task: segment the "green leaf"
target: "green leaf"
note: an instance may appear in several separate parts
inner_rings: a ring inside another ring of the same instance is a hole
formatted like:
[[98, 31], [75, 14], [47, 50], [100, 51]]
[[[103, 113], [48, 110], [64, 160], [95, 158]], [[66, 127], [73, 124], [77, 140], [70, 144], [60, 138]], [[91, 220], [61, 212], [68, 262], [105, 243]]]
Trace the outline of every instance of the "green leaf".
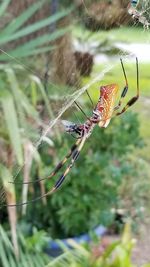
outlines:
[[16, 264], [16, 263], [12, 255], [10, 253], [9, 258], [9, 266], [12, 267], [18, 267]]
[[6, 123], [9, 135], [12, 145], [15, 154], [19, 165], [22, 165], [23, 163], [22, 142], [21, 144], [21, 142], [20, 131], [18, 123], [17, 115], [13, 99], [10, 93], [7, 92], [2, 98], [1, 96], [1, 101], [4, 114], [5, 121]]
[[8, 257], [7, 256], [5, 252], [4, 247], [2, 243], [2, 241], [0, 238], [0, 251], [1, 261], [3, 265], [4, 266], [8, 267], [9, 265]]
[[13, 35], [9, 34], [6, 35], [0, 34], [0, 43], [1, 45], [6, 43], [10, 41], [12, 41], [25, 36], [34, 32], [55, 22], [56, 21], [70, 13], [71, 9], [69, 8], [64, 11], [57, 13], [56, 14], [51, 16], [48, 18], [47, 18], [35, 23], [28, 26], [27, 26], [21, 30], [14, 34]]
[[[15, 185], [12, 183], [9, 182], [12, 181], [12, 176], [9, 169], [4, 165], [2, 164], [0, 164], [0, 173], [2, 181], [3, 186], [5, 191], [4, 196], [4, 200], [2, 195], [1, 200], [2, 203], [5, 199], [6, 194], [9, 195], [9, 199], [11, 199], [15, 200]], [[13, 247], [10, 241], [6, 235], [5, 237], [5, 233], [2, 229], [1, 237], [3, 234], [4, 243], [5, 241], [8, 247], [9, 245], [9, 250], [10, 248], [13, 252]], [[11, 203], [6, 203], [9, 204]]]
[[116, 241], [110, 245], [106, 250], [103, 255], [103, 259], [107, 259], [112, 253], [120, 244], [120, 241]]
[[38, 120], [38, 114], [34, 107], [30, 104], [29, 100], [25, 94], [21, 91], [20, 87], [15, 74], [12, 68], [7, 68], [3, 70], [6, 72], [8, 79], [8, 80], [10, 84], [10, 88], [13, 94], [15, 101], [15, 103], [17, 107], [19, 113], [25, 113], [25, 112], [32, 117], [37, 120]]
[[25, 49], [32, 49], [39, 46], [44, 44], [45, 43], [53, 41], [58, 38], [64, 35], [69, 29], [69, 27], [66, 27], [66, 28], [58, 30], [55, 32], [51, 34], [45, 34], [34, 39], [23, 45], [22, 46], [22, 52]]
[[[4, 30], [1, 31], [0, 36], [5, 36], [13, 33], [14, 32], [24, 24], [37, 10], [41, 8], [44, 3], [47, 1], [43, 0], [40, 0], [42, 1], [37, 2], [27, 9], [11, 22], [6, 26]], [[10, 0], [6, 0], [3, 2], [10, 2]], [[5, 4], [6, 6], [6, 3]]]
[[38, 77], [33, 75], [30, 75], [32, 81], [35, 82], [35, 83], [38, 87], [45, 102], [48, 113], [51, 118], [52, 118], [54, 117], [53, 112], [50, 105], [47, 95], [44, 89], [43, 85]]
[[0, 17], [4, 15], [4, 13], [8, 6], [10, 2], [10, 0], [3, 0], [3, 3], [1, 3], [0, 8]]
[[53, 50], [57, 47], [53, 46], [43, 47], [36, 49], [30, 49], [32, 50], [26, 49], [27, 50], [21, 48], [23, 47], [20, 46], [15, 49], [7, 52], [7, 54], [4, 54], [0, 55], [0, 60], [8, 60], [8, 57], [21, 58], [22, 58], [35, 55], [48, 52]]
[[[0, 242], [4, 241], [3, 242], [5, 245], [6, 246], [8, 247], [9, 251], [13, 251], [13, 247], [12, 243], [11, 243], [9, 238], [4, 230], [0, 224], [0, 235], [1, 239], [0, 237]], [[7, 178], [6, 179], [9, 177], [10, 173], [9, 171], [4, 165], [0, 164], [1, 175], [3, 175]]]
[[42, 253], [41, 251], [41, 253], [34, 251], [34, 253], [28, 250], [26, 245], [25, 242], [22, 242], [23, 238], [22, 234], [18, 233], [19, 239], [20, 248], [19, 259], [15, 257], [14, 252], [14, 250], [12, 244], [10, 240], [10, 236], [7, 233], [2, 227], [0, 224], [0, 262], [2, 267], [43, 267], [49, 262], [49, 258], [44, 252]]
[[131, 239], [131, 223], [129, 220], [125, 225], [124, 231], [122, 237], [122, 243], [126, 245], [127, 244], [128, 244]]
[[[34, 39], [28, 42], [23, 45], [22, 45], [11, 51], [8, 52], [10, 53], [5, 53], [7, 52], [0, 50], [4, 53], [0, 55], [0, 60], [5, 60], [5, 61], [16, 57], [21, 57], [26, 55], [27, 56], [35, 54], [38, 54], [42, 52], [46, 52], [48, 51], [47, 46], [45, 49], [45, 47], [36, 49], [34, 48], [38, 48], [37, 47], [49, 42], [53, 41], [62, 36], [70, 29], [70, 27], [66, 27], [66, 28], [58, 30], [50, 35], [51, 34], [45, 34]], [[55, 47], [50, 47], [50, 51], [52, 49]]]

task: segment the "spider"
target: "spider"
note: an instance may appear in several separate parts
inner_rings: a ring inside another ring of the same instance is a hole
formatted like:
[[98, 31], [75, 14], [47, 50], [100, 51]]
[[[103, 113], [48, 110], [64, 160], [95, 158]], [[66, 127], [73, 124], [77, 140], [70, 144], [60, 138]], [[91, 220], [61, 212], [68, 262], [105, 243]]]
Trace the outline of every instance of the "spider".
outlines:
[[143, 15], [143, 12], [139, 12], [136, 8], [138, 4], [138, 1], [136, 0], [131, 0], [127, 7], [128, 11], [128, 13], [132, 16], [135, 21], [139, 22], [144, 25], [145, 30], [146, 29], [149, 29], [149, 24], [150, 24], [147, 20]]
[[55, 176], [59, 170], [63, 167], [66, 162], [70, 159], [68, 166], [62, 175], [58, 179], [52, 189], [43, 195], [24, 203], [20, 203], [9, 205], [10, 206], [18, 206], [27, 204], [38, 200], [42, 198], [50, 195], [56, 191], [60, 188], [71, 169], [78, 158], [83, 147], [86, 141], [90, 136], [96, 125], [97, 125], [101, 128], [106, 128], [109, 124], [112, 117], [121, 115], [131, 106], [138, 100], [139, 96], [139, 73], [138, 60], [136, 57], [136, 89], [137, 91], [136, 96], [132, 97], [123, 108], [119, 111], [121, 107], [123, 98], [126, 96], [128, 89], [128, 82], [127, 77], [122, 59], [120, 59], [122, 69], [125, 81], [125, 87], [124, 87], [117, 105], [115, 107], [115, 102], [119, 88], [117, 84], [111, 84], [100, 87], [100, 95], [97, 103], [92, 112], [92, 116], [88, 117], [86, 115], [79, 105], [75, 102], [79, 109], [83, 112], [86, 117], [86, 121], [82, 124], [78, 124], [66, 121], [63, 121], [67, 133], [72, 134], [77, 139], [75, 143], [71, 148], [69, 152], [62, 161], [60, 161], [51, 174], [46, 178], [38, 179], [34, 181], [31, 181], [27, 183], [24, 182], [23, 184], [27, 184], [41, 181], [45, 179], [49, 179]]

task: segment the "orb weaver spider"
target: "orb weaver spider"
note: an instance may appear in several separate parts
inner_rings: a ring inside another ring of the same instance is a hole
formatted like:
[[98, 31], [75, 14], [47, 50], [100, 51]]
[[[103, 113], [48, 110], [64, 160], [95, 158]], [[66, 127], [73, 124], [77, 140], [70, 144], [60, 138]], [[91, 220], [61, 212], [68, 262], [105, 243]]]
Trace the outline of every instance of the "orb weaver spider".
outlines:
[[[139, 73], [138, 60], [136, 57], [136, 89], [137, 91], [136, 96], [132, 97], [122, 109], [118, 111], [121, 107], [123, 98], [126, 96], [128, 89], [128, 82], [127, 77], [122, 59], [120, 59], [122, 69], [125, 81], [125, 87], [124, 87], [117, 105], [115, 107], [115, 103], [118, 91], [119, 88], [117, 84], [111, 84], [100, 87], [100, 95], [97, 103], [92, 112], [91, 117], [87, 117], [85, 113], [76, 101], [75, 103], [82, 112], [83, 112], [86, 117], [86, 121], [82, 124], [78, 124], [66, 121], [62, 121], [65, 126], [66, 132], [73, 135], [77, 140], [63, 160], [58, 163], [58, 164], [49, 176], [45, 178], [34, 180], [36, 181], [25, 182], [22, 184], [28, 184], [37, 182], [54, 177], [57, 173], [64, 165], [69, 159], [71, 159], [68, 166], [64, 172], [58, 179], [52, 189], [43, 195], [29, 201], [22, 203], [13, 204], [8, 206], [18, 206], [27, 204], [38, 200], [42, 198], [50, 195], [56, 191], [60, 188], [71, 169], [78, 158], [83, 147], [86, 141], [90, 136], [96, 125], [97, 125], [101, 128], [106, 128], [109, 124], [112, 117], [121, 115], [131, 106], [138, 100], [139, 96]], [[92, 102], [91, 98], [90, 99]]]

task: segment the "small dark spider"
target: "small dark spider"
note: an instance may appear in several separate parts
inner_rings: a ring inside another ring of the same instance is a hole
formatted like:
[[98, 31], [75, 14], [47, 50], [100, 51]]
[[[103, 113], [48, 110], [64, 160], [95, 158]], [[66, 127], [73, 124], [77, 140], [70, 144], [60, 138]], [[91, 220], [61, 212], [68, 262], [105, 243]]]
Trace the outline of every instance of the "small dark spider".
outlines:
[[138, 1], [136, 0], [131, 0], [131, 1], [128, 5], [127, 7], [128, 11], [128, 13], [132, 16], [135, 21], [136, 22], [138, 23], [139, 22], [144, 25], [145, 30], [146, 29], [150, 29], [149, 28], [150, 23], [147, 20], [143, 15], [143, 12], [139, 12], [136, 8], [138, 4]]

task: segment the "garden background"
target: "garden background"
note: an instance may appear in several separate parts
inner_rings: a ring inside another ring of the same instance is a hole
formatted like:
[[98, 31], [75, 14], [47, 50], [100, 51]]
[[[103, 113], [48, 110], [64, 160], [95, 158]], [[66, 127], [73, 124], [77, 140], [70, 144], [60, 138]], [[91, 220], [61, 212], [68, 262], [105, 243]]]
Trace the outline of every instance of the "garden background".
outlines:
[[[150, 75], [149, 71], [150, 57], [150, 33], [148, 27], [150, 20], [149, 15], [150, 1], [139, 0], [135, 6], [131, 6], [130, 0], [95, 1], [69, 0], [25, 1], [5, 0], [0, 2], [0, 263], [2, 267], [13, 266], [48, 266], [117, 266], [150, 266], [145, 264], [150, 261], [149, 253], [150, 241], [148, 237], [150, 197], [150, 172], [149, 168], [150, 156], [150, 94], [149, 85]], [[105, 129], [96, 127], [82, 151], [80, 156], [58, 192], [42, 199], [28, 204], [11, 207], [9, 205], [26, 202], [35, 199], [49, 191], [58, 179], [59, 174], [51, 179], [42, 179], [48, 177], [58, 163], [68, 152], [76, 140], [65, 131], [61, 120], [72, 121], [76, 123], [82, 123], [86, 120], [85, 116], [77, 107], [73, 101], [77, 101], [85, 113], [91, 116], [93, 108], [88, 93], [95, 106], [98, 100], [100, 86], [115, 83], [119, 84], [119, 92], [118, 99], [125, 85], [125, 81], [120, 62], [122, 57], [129, 85], [129, 90], [123, 102], [123, 106], [135, 95], [137, 82], [135, 56], [139, 59], [140, 98], [137, 103], [120, 116], [112, 118], [109, 127]], [[78, 244], [73, 238], [88, 234], [91, 240], [88, 244]], [[100, 225], [104, 227], [106, 231], [103, 238], [96, 236], [94, 230]], [[50, 242], [57, 239], [60, 247], [59, 251], [52, 252]], [[60, 241], [68, 238], [72, 240], [69, 246]], [[135, 246], [132, 236], [136, 237], [137, 241]], [[40, 181], [32, 183], [39, 178]]]

